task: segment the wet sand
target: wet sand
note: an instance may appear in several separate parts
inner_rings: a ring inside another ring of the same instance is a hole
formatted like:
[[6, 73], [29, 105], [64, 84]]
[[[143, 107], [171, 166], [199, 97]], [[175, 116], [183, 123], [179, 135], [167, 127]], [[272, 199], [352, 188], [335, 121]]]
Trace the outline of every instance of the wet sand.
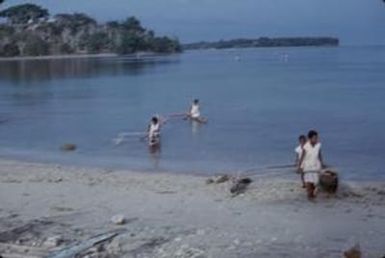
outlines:
[[[3, 243], [35, 248], [37, 253], [45, 250], [54, 252], [106, 232], [118, 232], [116, 237], [94, 248], [83, 251], [79, 257], [242, 257], [342, 257], [342, 253], [356, 243], [360, 244], [364, 257], [382, 257], [385, 253], [385, 182], [343, 182], [337, 195], [331, 196], [321, 193], [315, 202], [309, 202], [296, 175], [289, 179], [257, 177], [245, 193], [233, 198], [229, 192], [230, 182], [207, 185], [205, 177], [184, 175], [139, 173], [131, 171], [84, 168], [4, 160], [0, 160], [0, 251], [5, 258]], [[124, 216], [126, 224], [116, 225], [110, 221], [115, 214]], [[61, 240], [52, 245], [51, 239], [56, 237]]]

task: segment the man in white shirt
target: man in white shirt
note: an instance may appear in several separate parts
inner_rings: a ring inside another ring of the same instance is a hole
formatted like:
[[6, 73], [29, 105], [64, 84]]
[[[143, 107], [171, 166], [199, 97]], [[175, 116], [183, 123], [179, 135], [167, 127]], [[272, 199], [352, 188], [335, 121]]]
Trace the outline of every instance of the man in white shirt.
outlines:
[[[296, 166], [299, 167], [299, 163], [302, 156], [303, 150], [304, 145], [306, 144], [306, 140], [307, 140], [305, 135], [300, 135], [298, 139], [299, 140], [299, 144], [295, 149], [296, 156], [295, 163]], [[305, 188], [304, 176], [303, 172], [298, 170], [301, 176], [301, 180], [303, 185], [303, 188]]]
[[319, 175], [323, 167], [324, 167], [321, 150], [321, 144], [319, 141], [318, 133], [312, 129], [308, 134], [308, 142], [304, 145], [302, 155], [298, 165], [299, 170], [304, 173], [304, 180], [307, 192], [308, 198], [313, 200], [316, 196], [316, 188], [319, 183]]

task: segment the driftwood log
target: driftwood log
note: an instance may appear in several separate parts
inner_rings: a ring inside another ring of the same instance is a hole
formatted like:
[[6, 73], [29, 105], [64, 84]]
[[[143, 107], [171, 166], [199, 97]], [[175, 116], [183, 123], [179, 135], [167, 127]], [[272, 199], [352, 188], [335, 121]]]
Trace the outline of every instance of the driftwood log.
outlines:
[[86, 241], [74, 244], [73, 245], [56, 252], [53, 253], [48, 256], [50, 258], [71, 258], [75, 257], [80, 253], [92, 247], [107, 241], [109, 241], [119, 235], [119, 232], [112, 232], [110, 233], [102, 234], [94, 237]]

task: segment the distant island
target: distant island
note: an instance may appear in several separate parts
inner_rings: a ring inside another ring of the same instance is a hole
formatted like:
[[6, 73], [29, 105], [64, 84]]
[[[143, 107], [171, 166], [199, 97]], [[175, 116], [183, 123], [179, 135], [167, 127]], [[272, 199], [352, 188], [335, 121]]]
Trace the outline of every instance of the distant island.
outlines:
[[208, 42], [204, 41], [200, 42], [186, 44], [182, 45], [184, 50], [207, 49], [217, 49], [240, 48], [270, 47], [290, 47], [313, 46], [339, 46], [339, 39], [331, 37], [279, 37], [275, 38], [261, 37], [257, 39], [241, 39], [223, 40], [212, 42]]
[[64, 14], [50, 15], [48, 10], [33, 4], [22, 4], [0, 11], [0, 57], [18, 57], [33, 56], [95, 54], [112, 53], [123, 55], [141, 52], [164, 53], [173, 53], [183, 51], [178, 39], [165, 36], [157, 36], [154, 31], [148, 29], [143, 27], [138, 19], [132, 16], [122, 21], [111, 21], [100, 25], [96, 20], [83, 13]]

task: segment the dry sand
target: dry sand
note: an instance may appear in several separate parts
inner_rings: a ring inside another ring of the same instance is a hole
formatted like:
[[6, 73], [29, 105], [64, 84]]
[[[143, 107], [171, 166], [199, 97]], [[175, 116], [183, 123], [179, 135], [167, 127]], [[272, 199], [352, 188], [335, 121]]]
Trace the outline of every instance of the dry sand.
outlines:
[[[365, 257], [381, 257], [385, 255], [385, 182], [344, 182], [337, 196], [329, 197], [322, 193], [314, 203], [308, 202], [297, 177], [293, 175], [292, 179], [266, 178], [256, 178], [246, 193], [233, 198], [229, 193], [229, 183], [206, 185], [204, 177], [183, 175], [138, 173], [133, 172], [71, 167], [0, 160], [0, 243], [16, 244], [36, 247], [36, 254], [44, 248], [56, 251], [86, 240], [98, 234], [119, 230], [119, 235], [110, 241], [81, 253], [80, 257], [209, 257], [217, 258], [242, 257], [342, 257], [342, 252], [358, 242]], [[110, 218], [118, 214], [124, 215], [127, 222], [123, 225], [115, 225]], [[51, 244], [56, 235], [59, 243]], [[30, 257], [26, 254], [18, 257]]]

